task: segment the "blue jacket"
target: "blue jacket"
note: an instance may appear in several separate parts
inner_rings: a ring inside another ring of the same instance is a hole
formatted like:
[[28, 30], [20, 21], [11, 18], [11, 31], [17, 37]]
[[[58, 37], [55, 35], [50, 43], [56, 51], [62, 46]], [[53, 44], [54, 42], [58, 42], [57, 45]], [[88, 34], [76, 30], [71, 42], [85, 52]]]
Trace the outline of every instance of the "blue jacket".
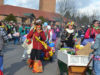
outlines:
[[96, 39], [94, 45], [91, 46], [91, 47], [94, 51], [94, 55], [100, 55], [100, 35], [99, 33], [96, 37]]

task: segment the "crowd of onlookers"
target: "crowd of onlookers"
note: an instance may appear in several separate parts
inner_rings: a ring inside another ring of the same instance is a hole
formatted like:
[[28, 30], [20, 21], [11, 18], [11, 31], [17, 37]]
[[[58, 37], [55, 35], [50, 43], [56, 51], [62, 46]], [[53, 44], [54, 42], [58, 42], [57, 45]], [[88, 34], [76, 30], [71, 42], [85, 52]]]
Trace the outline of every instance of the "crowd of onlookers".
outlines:
[[[88, 39], [91, 38], [95, 39], [98, 31], [96, 30], [99, 30], [100, 32], [99, 28], [100, 30], [99, 24], [100, 26], [100, 23], [96, 20], [94, 20], [92, 25], [91, 26], [91, 27], [87, 25], [88, 26], [81, 27], [83, 26], [78, 27], [80, 26], [76, 26], [75, 27], [74, 22], [70, 22], [64, 25], [55, 25], [53, 24], [51, 25], [46, 22], [45, 21], [42, 25], [42, 29], [45, 33], [45, 35], [48, 35], [50, 30], [50, 36], [49, 40], [50, 38], [49, 42], [55, 42], [57, 38], [61, 37], [64, 32], [65, 34], [65, 31], [67, 31], [66, 34], [67, 36], [63, 35], [63, 38], [66, 40], [67, 44], [68, 45], [71, 46], [72, 44], [73, 43], [74, 46], [73, 39], [74, 37], [77, 38], [81, 38], [81, 39], [84, 43], [84, 39]], [[31, 29], [35, 28], [35, 24], [33, 23], [29, 25], [24, 24], [20, 23], [15, 23], [11, 21], [12, 22], [0, 22], [0, 54], [3, 47], [4, 42], [5, 43], [9, 43], [10, 41], [14, 41], [12, 42], [16, 45], [17, 44], [22, 44], [25, 40], [26, 39], [25, 36], [29, 33]], [[70, 45], [68, 44], [72, 41], [72, 43]], [[62, 40], [62, 44], [63, 46], [63, 42]], [[73, 37], [72, 40], [71, 37], [72, 37]], [[51, 34], [52, 31], [52, 36]], [[39, 19], [38, 21], [40, 21]], [[70, 34], [70, 37], [69, 36]], [[65, 39], [64, 37], [65, 36]]]
[[[15, 23], [11, 21], [12, 22], [0, 22], [0, 43], [0, 47], [3, 47], [1, 44], [8, 43], [11, 41], [13, 41], [13, 44], [16, 44], [14, 45], [18, 44], [22, 44], [24, 42], [25, 38], [24, 36], [25, 36], [29, 33], [32, 28], [32, 27], [34, 24], [33, 23], [28, 25], [19, 23]], [[50, 26], [52, 31], [52, 41], [53, 41], [57, 40], [55, 39], [61, 37], [61, 35], [66, 27], [66, 25], [62, 26], [63, 25], [52, 25], [54, 24], [50, 25], [46, 22], [44, 22], [42, 26], [45, 27]], [[84, 37], [86, 31], [88, 28], [88, 26], [83, 27], [79, 27], [77, 26], [73, 28], [75, 29], [75, 35], [77, 35], [77, 38], [81, 38], [83, 34]]]
[[[0, 33], [1, 33], [3, 37], [3, 41], [6, 42], [10, 42], [12, 39], [14, 42], [14, 44], [18, 44], [23, 42], [23, 41], [22, 37], [27, 34], [28, 34], [31, 28], [32, 24], [28, 25], [19, 23], [15, 23], [11, 21], [12, 22], [0, 22]], [[55, 39], [56, 37], [60, 37], [60, 34], [61, 28], [62, 27], [58, 26], [51, 25], [51, 27], [56, 34], [57, 35], [53, 38]]]
[[[14, 44], [18, 44], [23, 42], [23, 36], [29, 33], [30, 30], [32, 26], [32, 24], [26, 25], [27, 24], [15, 23], [11, 21], [12, 22], [0, 22], [0, 33], [1, 33], [3, 37], [3, 41], [6, 42], [8, 42], [12, 40], [14, 41]], [[52, 30], [53, 30], [54, 33], [53, 34], [52, 39], [54, 40], [57, 38], [55, 37], [60, 37], [61, 32], [63, 32], [63, 31], [65, 27], [66, 26], [58, 25], [50, 25]], [[76, 28], [75, 26], [75, 33], [76, 33], [79, 35], [76, 37], [80, 38], [82, 34], [83, 35], [84, 35], [86, 31], [88, 28], [89, 27], [78, 27]]]
[[29, 30], [30, 26], [21, 25], [20, 23], [16, 24], [18, 23], [10, 22], [0, 22], [0, 31], [3, 37], [4, 42], [8, 42], [12, 40], [14, 40], [14, 44], [16, 44], [16, 40], [15, 42], [16, 38], [18, 41], [22, 35], [26, 34]]

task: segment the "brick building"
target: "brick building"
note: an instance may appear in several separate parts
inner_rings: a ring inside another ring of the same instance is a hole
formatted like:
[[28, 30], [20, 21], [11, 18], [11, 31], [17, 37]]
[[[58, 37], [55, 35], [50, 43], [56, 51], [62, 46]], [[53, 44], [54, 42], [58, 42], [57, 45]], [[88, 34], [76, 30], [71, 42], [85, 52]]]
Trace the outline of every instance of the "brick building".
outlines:
[[54, 13], [56, 9], [56, 0], [40, 0], [40, 3], [39, 10], [49, 12], [53, 12]]
[[4, 4], [4, 0], [0, 0], [0, 5], [3, 5]]
[[[17, 22], [26, 23], [26, 24], [30, 24], [34, 18], [40, 18], [38, 17], [42, 16], [49, 21], [57, 22], [56, 21], [56, 19], [63, 17], [62, 16], [54, 12], [55, 8], [55, 6], [52, 7], [54, 8], [50, 7], [50, 4], [48, 8], [46, 7], [46, 3], [43, 2], [45, 1], [46, 1], [48, 5], [48, 1], [49, 3], [51, 1], [52, 5], [54, 1], [54, 4], [56, 4], [56, 0], [46, 0], [40, 0], [40, 5], [43, 9], [43, 10], [38, 10], [26, 8], [16, 6], [8, 5], [4, 5], [3, 1], [4, 3], [4, 0], [0, 0], [0, 20], [2, 20], [7, 16], [10, 14], [14, 14], [12, 15], [16, 16], [17, 20]], [[48, 10], [44, 10], [45, 9], [48, 9], [52, 12], [48, 12]], [[41, 1], [44, 3], [41, 5]], [[53, 9], [49, 9], [49, 7], [51, 8]], [[43, 4], [43, 7], [42, 6]]]

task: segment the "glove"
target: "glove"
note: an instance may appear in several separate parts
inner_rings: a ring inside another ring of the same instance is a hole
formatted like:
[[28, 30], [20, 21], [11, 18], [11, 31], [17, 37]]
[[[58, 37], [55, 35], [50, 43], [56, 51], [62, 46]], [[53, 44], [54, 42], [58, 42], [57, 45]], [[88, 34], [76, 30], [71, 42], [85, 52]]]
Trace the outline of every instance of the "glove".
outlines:
[[26, 40], [27, 44], [31, 44], [31, 39], [28, 39]]

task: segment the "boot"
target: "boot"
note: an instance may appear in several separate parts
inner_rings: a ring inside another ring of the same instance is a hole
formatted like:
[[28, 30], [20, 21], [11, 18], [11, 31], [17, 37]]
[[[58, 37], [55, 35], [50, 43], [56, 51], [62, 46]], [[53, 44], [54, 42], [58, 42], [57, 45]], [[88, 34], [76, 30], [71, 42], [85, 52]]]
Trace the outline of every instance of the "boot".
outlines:
[[29, 66], [29, 68], [32, 68], [33, 67], [33, 63], [34, 61], [30, 59], [29, 58], [27, 62]]
[[42, 73], [43, 72], [43, 68], [42, 63], [40, 60], [35, 60], [33, 65], [33, 69], [32, 72], [35, 73]]

